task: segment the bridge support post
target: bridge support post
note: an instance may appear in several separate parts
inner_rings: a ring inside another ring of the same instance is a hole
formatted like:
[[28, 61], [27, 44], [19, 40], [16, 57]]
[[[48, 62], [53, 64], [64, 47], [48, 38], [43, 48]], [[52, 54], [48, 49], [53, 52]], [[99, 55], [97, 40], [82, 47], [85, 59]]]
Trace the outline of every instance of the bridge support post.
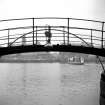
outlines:
[[8, 48], [9, 46], [9, 36], [10, 30], [8, 28]]
[[93, 46], [92, 37], [92, 28], [91, 31], [91, 46]]
[[104, 29], [104, 22], [102, 22], [102, 31], [101, 42], [101, 46], [103, 49], [103, 39], [104, 31], [103, 33]]
[[69, 46], [69, 18], [67, 19], [68, 21], [68, 27], [67, 25], [68, 29], [67, 28], [68, 31], [68, 42], [67, 42]]
[[65, 45], [65, 34], [64, 30], [65, 32], [65, 27], [63, 27], [63, 42], [64, 40], [63, 44]]
[[36, 46], [37, 44], [37, 25], [36, 27]]
[[33, 21], [33, 46], [34, 44], [34, 18], [32, 19]]

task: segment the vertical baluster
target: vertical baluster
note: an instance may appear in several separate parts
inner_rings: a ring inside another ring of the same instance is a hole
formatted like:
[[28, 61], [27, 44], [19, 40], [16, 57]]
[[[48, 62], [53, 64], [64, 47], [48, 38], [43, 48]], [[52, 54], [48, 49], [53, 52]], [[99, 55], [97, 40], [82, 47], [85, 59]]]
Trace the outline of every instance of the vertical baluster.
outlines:
[[65, 27], [63, 27], [63, 42], [64, 40], [63, 44], [65, 45], [65, 34], [64, 30], [65, 32]]
[[69, 18], [67, 19], [68, 21], [68, 27], [67, 25], [68, 29], [67, 27], [68, 33], [68, 46], [69, 44]]
[[33, 19], [33, 46], [34, 44], [34, 17]]
[[36, 27], [36, 46], [37, 44], [37, 25]]
[[9, 38], [10, 30], [8, 28], [8, 48], [9, 46]]
[[92, 35], [92, 28], [91, 30], [91, 46], [93, 46], [93, 42]]
[[103, 49], [103, 36], [104, 26], [104, 22], [102, 22], [102, 33], [101, 42], [101, 46]]

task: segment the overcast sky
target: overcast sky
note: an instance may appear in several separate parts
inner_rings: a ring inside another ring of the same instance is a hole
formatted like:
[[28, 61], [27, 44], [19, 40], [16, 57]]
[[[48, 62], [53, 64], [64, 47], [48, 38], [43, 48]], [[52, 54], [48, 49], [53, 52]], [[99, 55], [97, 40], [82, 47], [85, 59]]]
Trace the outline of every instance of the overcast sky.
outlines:
[[65, 17], [80, 18], [91, 19], [100, 20], [104, 20], [105, 22], [105, 0], [0, 0], [0, 19], [16, 18], [33, 17]]

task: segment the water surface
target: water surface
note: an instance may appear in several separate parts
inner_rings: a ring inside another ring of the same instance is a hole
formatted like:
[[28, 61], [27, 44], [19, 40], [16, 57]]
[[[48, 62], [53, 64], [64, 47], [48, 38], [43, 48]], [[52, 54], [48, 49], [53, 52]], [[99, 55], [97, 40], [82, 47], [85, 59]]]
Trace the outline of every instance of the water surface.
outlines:
[[101, 66], [97, 64], [74, 65], [67, 64], [51, 63], [50, 63], [1, 63], [0, 66], [0, 105], [99, 105], [99, 84], [100, 78]]

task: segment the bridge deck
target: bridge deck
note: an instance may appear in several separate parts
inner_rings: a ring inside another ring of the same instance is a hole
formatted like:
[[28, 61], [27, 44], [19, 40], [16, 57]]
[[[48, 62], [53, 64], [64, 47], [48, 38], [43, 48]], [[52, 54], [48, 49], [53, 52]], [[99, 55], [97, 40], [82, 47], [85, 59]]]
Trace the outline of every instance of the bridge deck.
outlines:
[[7, 47], [1, 48], [0, 49], [0, 54], [1, 56], [4, 55], [17, 53], [30, 52], [38, 52], [45, 51], [50, 52], [48, 51], [53, 51], [58, 52], [56, 51], [63, 52], [76, 52], [88, 54], [91, 54], [105, 57], [105, 49], [101, 49], [89, 47], [79, 46], [64, 45], [55, 45], [51, 46], [37, 45], [32, 46], [34, 45], [28, 45], [26, 46], [16, 46], [5, 48]]

